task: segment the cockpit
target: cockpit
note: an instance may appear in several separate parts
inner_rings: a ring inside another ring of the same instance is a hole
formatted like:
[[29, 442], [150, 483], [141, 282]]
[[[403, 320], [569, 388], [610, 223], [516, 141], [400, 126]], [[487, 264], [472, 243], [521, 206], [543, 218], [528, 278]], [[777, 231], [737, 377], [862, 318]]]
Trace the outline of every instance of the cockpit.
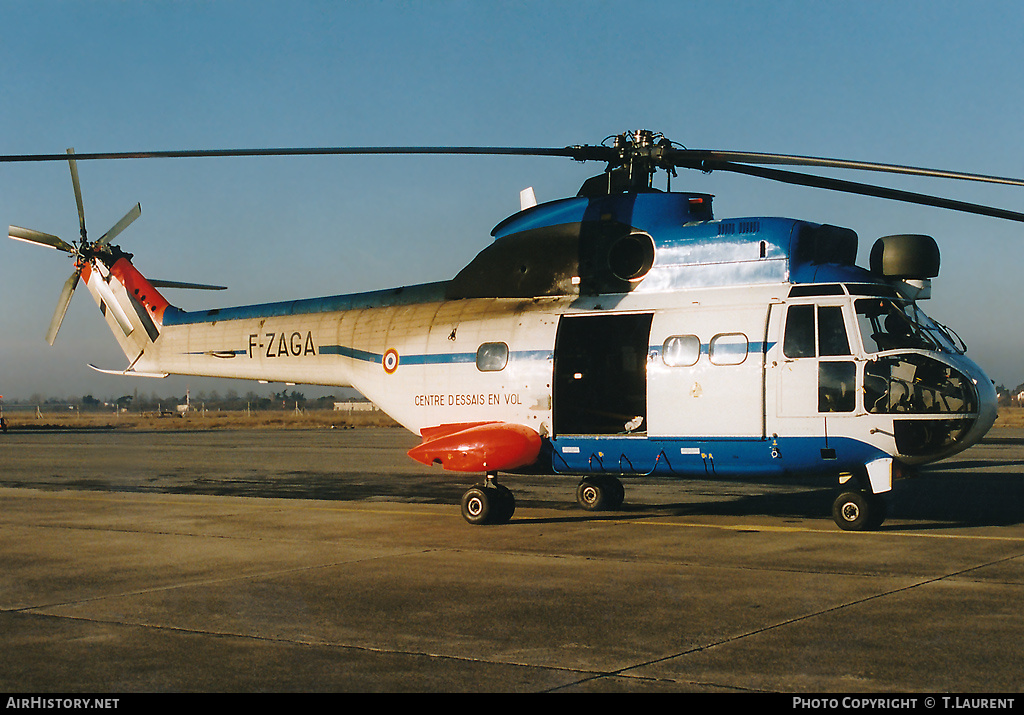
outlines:
[[[845, 284], [832, 291], [821, 285], [812, 290], [807, 286], [790, 294], [791, 299], [816, 292], [819, 297], [792, 303], [788, 308], [782, 351], [788, 359], [814, 357], [818, 360], [818, 414], [853, 413], [886, 416], [891, 423], [898, 454], [905, 459], [929, 458], [949, 451], [963, 439], [979, 419], [984, 397], [979, 393], [978, 378], [982, 373], [964, 355], [966, 348], [955, 333], [929, 318], [914, 302], [903, 298], [886, 286]], [[879, 423], [877, 429], [888, 433], [888, 428]]]
[[855, 301], [855, 310], [865, 352], [876, 353], [894, 349], [907, 348], [964, 354], [965, 348], [962, 342], [954, 338], [950, 331], [927, 317], [914, 302], [890, 298], [863, 298]]

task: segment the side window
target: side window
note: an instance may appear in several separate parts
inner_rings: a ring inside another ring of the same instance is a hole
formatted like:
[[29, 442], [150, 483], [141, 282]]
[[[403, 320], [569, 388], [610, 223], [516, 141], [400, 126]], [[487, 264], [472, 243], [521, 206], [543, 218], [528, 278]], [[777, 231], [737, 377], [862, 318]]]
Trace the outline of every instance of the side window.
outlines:
[[709, 358], [714, 365], [738, 365], [745, 361], [748, 351], [748, 342], [746, 336], [740, 333], [717, 334], [710, 342], [709, 351]]
[[783, 352], [785, 356], [791, 358], [814, 357], [816, 353], [815, 348], [814, 305], [793, 305], [788, 308], [783, 345]]
[[668, 367], [688, 367], [696, 364], [700, 355], [700, 339], [690, 334], [681, 336], [671, 336], [664, 341], [662, 348], [662, 360]]
[[477, 351], [476, 358], [476, 365], [479, 371], [499, 371], [504, 369], [507, 365], [509, 352], [507, 344], [503, 342], [482, 343]]
[[856, 364], [851, 361], [821, 361], [819, 365], [819, 389], [818, 412], [853, 412], [856, 405]]

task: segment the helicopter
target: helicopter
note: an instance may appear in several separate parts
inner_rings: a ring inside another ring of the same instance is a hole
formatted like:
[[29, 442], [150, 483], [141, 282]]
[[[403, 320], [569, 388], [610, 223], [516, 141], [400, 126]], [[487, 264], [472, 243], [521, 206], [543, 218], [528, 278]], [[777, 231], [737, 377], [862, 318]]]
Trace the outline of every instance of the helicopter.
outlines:
[[[735, 172], [775, 181], [1021, 221], [1024, 214], [977, 204], [776, 168], [790, 166], [849, 169], [1024, 186], [1018, 179], [896, 165], [793, 155], [688, 149], [648, 129], [611, 136], [600, 144], [559, 147], [345, 147], [0, 155], [0, 161], [69, 161], [78, 209], [81, 237], [74, 243], [33, 229], [9, 226], [10, 238], [65, 251], [75, 261], [45, 338], [52, 346], [74, 291], [83, 281], [127, 358], [127, 368], [99, 371], [126, 376], [196, 375], [354, 388], [422, 440], [407, 453], [420, 463], [484, 477], [461, 496], [461, 514], [469, 524], [506, 524], [515, 514], [515, 497], [498, 475], [547, 474], [579, 477], [575, 501], [589, 512], [622, 507], [625, 479], [642, 477], [779, 479], [822, 475], [840, 485], [831, 516], [844, 531], [874, 530], [883, 524], [893, 483], [918, 467], [956, 454], [981, 440], [997, 418], [996, 389], [953, 330], [928, 317], [918, 304], [928, 298], [941, 261], [936, 240], [920, 233], [883, 236], [872, 245], [868, 268], [856, 265], [859, 236], [851, 229], [788, 218], [715, 218], [710, 194], [672, 191], [676, 169]], [[531, 188], [521, 193], [521, 210], [496, 224], [492, 242], [450, 280], [361, 293], [186, 312], [167, 301], [160, 288], [222, 289], [218, 286], [147, 279], [113, 240], [142, 214], [138, 204], [98, 240], [87, 238], [77, 160], [333, 154], [468, 154], [560, 157], [607, 164], [571, 197], [538, 204]], [[667, 189], [654, 188], [653, 176], [666, 173]]]

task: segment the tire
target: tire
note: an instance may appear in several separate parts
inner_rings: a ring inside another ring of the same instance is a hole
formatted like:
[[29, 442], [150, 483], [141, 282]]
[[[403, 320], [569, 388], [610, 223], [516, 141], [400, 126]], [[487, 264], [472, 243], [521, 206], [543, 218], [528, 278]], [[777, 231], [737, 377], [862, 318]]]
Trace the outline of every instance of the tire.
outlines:
[[624, 501], [625, 492], [624, 487], [621, 481], [614, 477], [607, 477], [607, 481], [609, 486], [609, 498], [608, 509], [617, 509], [621, 507]]
[[611, 501], [611, 496], [609, 487], [607, 483], [600, 479], [592, 477], [589, 477], [582, 480], [578, 486], [576, 492], [576, 498], [578, 503], [584, 510], [591, 511], [600, 511], [608, 508]]
[[513, 493], [506, 487], [502, 485], [495, 485], [494, 491], [498, 493], [496, 495], [498, 504], [498, 508], [494, 518], [490, 523], [497, 524], [504, 524], [510, 521], [515, 511], [516, 503]]
[[464, 519], [469, 523], [475, 525], [489, 524], [494, 516], [497, 499], [494, 494], [495, 490], [475, 486], [465, 492], [461, 500], [461, 512]]
[[881, 495], [869, 494], [867, 496], [872, 503], [872, 514], [867, 528], [870, 530], [875, 530], [879, 529], [886, 519], [888, 510], [888, 503]]
[[491, 487], [479, 485], [471, 488], [464, 493], [461, 500], [461, 512], [464, 519], [469, 523], [474, 525], [497, 524], [507, 523], [511, 518], [515, 510], [515, 498], [511, 491], [502, 485]]
[[886, 503], [880, 496], [865, 492], [844, 492], [834, 501], [832, 513], [834, 521], [841, 529], [849, 531], [860, 531], [873, 530], [880, 527], [886, 516]]

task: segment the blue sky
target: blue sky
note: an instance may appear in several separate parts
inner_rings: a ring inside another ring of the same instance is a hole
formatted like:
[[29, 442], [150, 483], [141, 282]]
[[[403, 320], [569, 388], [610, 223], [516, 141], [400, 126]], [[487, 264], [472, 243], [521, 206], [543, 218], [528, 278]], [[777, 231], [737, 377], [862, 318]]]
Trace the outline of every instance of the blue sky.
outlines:
[[[1024, 82], [1024, 6], [1013, 2], [527, 2], [72, 2], [0, 0], [4, 45], [0, 58], [0, 153], [254, 147], [369, 145], [472, 145], [553, 146], [600, 142], [608, 135], [649, 128], [689, 147], [829, 156], [1024, 177]], [[319, 157], [80, 162], [89, 235], [99, 236], [138, 201], [144, 213], [117, 241], [150, 277], [227, 284], [226, 294], [176, 293], [168, 297], [186, 309], [352, 292], [450, 278], [488, 242], [491, 227], [518, 208], [518, 190], [533, 185], [540, 201], [575, 194], [580, 183], [603, 167], [550, 158], [482, 157]], [[1024, 225], [720, 174], [681, 174], [672, 185], [716, 194], [716, 216], [782, 215], [847, 226], [860, 233], [862, 262], [876, 236], [927, 232], [939, 241], [944, 263], [926, 311], [958, 330], [995, 381], [1014, 385], [1024, 380], [1024, 287]], [[125, 362], [83, 289], [74, 301], [54, 348], [42, 339], [71, 263], [62, 254], [7, 240], [0, 247], [0, 394], [10, 397], [185, 393], [185, 388], [270, 392], [267, 386], [190, 378], [131, 380], [94, 374], [85, 363], [120, 368]], [[75, 238], [78, 220], [66, 164], [0, 164], [0, 221]], [[1024, 211], [1024, 189], [847, 173], [846, 177]]]

